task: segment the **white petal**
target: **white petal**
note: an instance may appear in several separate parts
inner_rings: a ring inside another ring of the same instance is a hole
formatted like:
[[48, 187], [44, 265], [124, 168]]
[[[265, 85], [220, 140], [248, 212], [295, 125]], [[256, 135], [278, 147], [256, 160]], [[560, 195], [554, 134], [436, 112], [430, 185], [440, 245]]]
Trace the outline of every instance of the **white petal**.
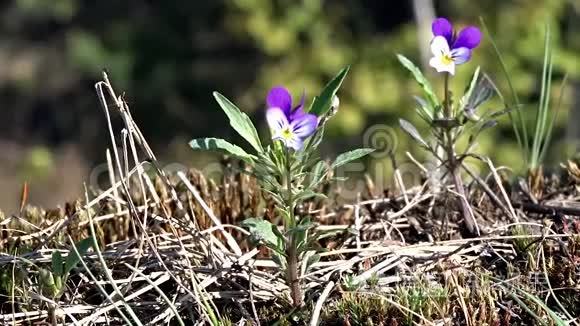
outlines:
[[452, 60], [448, 63], [447, 64], [442, 56], [436, 56], [432, 58], [431, 58], [429, 62], [430, 66], [431, 66], [437, 70], [437, 72], [447, 72], [451, 74], [452, 75], [454, 75], [455, 69], [455, 64]]
[[269, 108], [266, 113], [266, 119], [272, 133], [272, 138], [276, 139], [280, 137], [283, 130], [289, 128], [289, 123], [287, 118], [282, 109], [275, 107], [273, 108]]
[[435, 36], [431, 42], [431, 48], [432, 54], [436, 57], [448, 54], [450, 53], [450, 48], [448, 43], [446, 39], [442, 36]]
[[448, 67], [446, 71], [451, 75], [454, 75], [455, 71], [455, 63], [453, 63], [447, 66]]

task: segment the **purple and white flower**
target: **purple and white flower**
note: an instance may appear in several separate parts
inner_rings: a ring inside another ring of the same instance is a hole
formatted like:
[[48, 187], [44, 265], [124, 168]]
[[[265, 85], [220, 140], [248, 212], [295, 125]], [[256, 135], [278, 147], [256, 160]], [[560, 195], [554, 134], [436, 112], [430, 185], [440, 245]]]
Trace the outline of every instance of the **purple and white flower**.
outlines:
[[284, 87], [278, 86], [271, 89], [266, 99], [267, 107], [266, 119], [271, 131], [273, 140], [280, 140], [287, 147], [299, 151], [302, 147], [305, 139], [312, 135], [315, 131], [318, 125], [318, 116], [304, 112], [304, 95], [296, 107], [292, 108], [292, 98], [289, 92]]
[[452, 24], [445, 18], [436, 18], [432, 24], [432, 30], [434, 37], [431, 43], [431, 49], [433, 56], [430, 61], [429, 64], [439, 72], [447, 72], [454, 76], [455, 70], [455, 66], [466, 62], [471, 59], [472, 52], [479, 44], [481, 40], [481, 32], [477, 27], [471, 26], [465, 27], [457, 34], [454, 32]]

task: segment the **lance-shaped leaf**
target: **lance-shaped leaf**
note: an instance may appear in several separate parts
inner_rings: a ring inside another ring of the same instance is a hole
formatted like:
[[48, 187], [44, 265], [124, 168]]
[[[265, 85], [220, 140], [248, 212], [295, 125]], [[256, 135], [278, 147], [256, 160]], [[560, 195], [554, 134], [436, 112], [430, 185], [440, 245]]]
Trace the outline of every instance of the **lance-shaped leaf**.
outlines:
[[189, 145], [195, 150], [213, 150], [224, 151], [234, 156], [247, 162], [251, 162], [257, 159], [254, 155], [249, 154], [240, 147], [236, 145], [232, 144], [225, 140], [216, 138], [201, 138], [190, 141]]
[[[39, 282], [42, 288], [42, 291], [47, 294], [53, 297], [57, 294], [59, 290], [56, 285], [55, 280], [55, 275], [48, 270], [43, 268], [41, 268], [38, 275], [39, 277]], [[57, 279], [59, 277], [57, 276], [56, 276]]]
[[332, 104], [333, 98], [336, 94], [347, 74], [349, 70], [350, 66], [347, 66], [340, 71], [325, 87], [319, 96], [315, 98], [308, 112], [314, 114], [320, 117], [324, 116], [330, 109]]
[[312, 266], [320, 261], [320, 254], [316, 253], [316, 251], [312, 250], [304, 252], [302, 259], [301, 270], [301, 275], [303, 275], [307, 273]]
[[419, 115], [422, 119], [428, 123], [431, 123], [435, 116], [437, 116], [433, 111], [430, 104], [424, 99], [418, 96], [413, 96], [418, 106], [417, 107], [417, 111]]
[[313, 198], [320, 198], [325, 199], [328, 197], [327, 196], [321, 193], [316, 192], [312, 190], [304, 190], [294, 196], [294, 201], [299, 202], [304, 201]]
[[313, 150], [317, 149], [320, 144], [322, 141], [324, 134], [324, 126], [319, 126], [314, 134], [310, 137], [304, 142], [303, 150], [299, 152], [298, 156], [301, 157], [309, 155]]
[[476, 86], [479, 76], [480, 71], [480, 67], [478, 66], [473, 74], [470, 82], [463, 96], [460, 100], [459, 105], [459, 111], [468, 110], [471, 109], [467, 107], [469, 102], [469, 98], [471, 97], [474, 90]]
[[423, 146], [428, 147], [428, 144], [424, 141], [422, 137], [416, 128], [409, 122], [403, 119], [399, 119], [399, 123], [402, 129], [408, 134], [415, 140], [421, 144]]
[[275, 225], [265, 220], [257, 218], [248, 218], [241, 223], [241, 225], [249, 230], [251, 236], [254, 241], [262, 243], [271, 249], [276, 251], [281, 254], [285, 253], [284, 252], [284, 238]]
[[63, 261], [61, 253], [59, 251], [55, 251], [52, 255], [52, 273], [57, 276], [62, 276], [63, 274]]
[[462, 111], [467, 118], [473, 121], [478, 121], [480, 118], [476, 114], [476, 109], [482, 104], [489, 100], [493, 96], [497, 89], [489, 77], [484, 73], [480, 78], [480, 69], [478, 67], [473, 76], [469, 87], [460, 102], [460, 106], [459, 110]]
[[256, 129], [248, 116], [244, 113], [225, 97], [221, 94], [214, 91], [213, 95], [224, 112], [228, 116], [231, 127], [246, 140], [259, 153], [263, 152], [263, 148]]
[[375, 151], [374, 149], [368, 148], [360, 148], [362, 149], [357, 149], [347, 152], [341, 154], [337, 156], [336, 160], [332, 163], [331, 168], [332, 169], [334, 169], [344, 165], [352, 161], [356, 160], [365, 156]]
[[489, 120], [487, 121], [481, 125], [473, 135], [474, 139], [476, 139], [484, 130], [492, 128], [496, 126], [498, 122], [496, 121], [498, 120]]
[[81, 256], [85, 254], [93, 244], [93, 238], [89, 237], [82, 240], [75, 244], [74, 244], [79, 254], [78, 256], [74, 250], [74, 249], [69, 251], [69, 253], [65, 262], [64, 276], [66, 277], [75, 267], [81, 260]]
[[310, 173], [310, 178], [309, 189], [313, 189], [319, 185], [324, 179], [324, 178], [328, 172], [328, 167], [326, 162], [324, 161], [319, 161], [312, 169]]
[[400, 62], [405, 68], [411, 72], [416, 82], [420, 85], [427, 96], [427, 98], [430, 108], [430, 112], [425, 112], [432, 120], [434, 110], [441, 104], [435, 93], [431, 85], [422, 73], [420, 69], [414, 65], [414, 63], [402, 55], [398, 54], [397, 57]]

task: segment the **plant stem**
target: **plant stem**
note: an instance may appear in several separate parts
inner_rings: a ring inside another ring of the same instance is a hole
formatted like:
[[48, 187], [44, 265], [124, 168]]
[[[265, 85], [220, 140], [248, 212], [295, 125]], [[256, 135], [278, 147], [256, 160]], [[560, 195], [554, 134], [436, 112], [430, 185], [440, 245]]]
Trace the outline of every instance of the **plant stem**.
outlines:
[[[462, 216], [466, 227], [471, 235], [477, 235], [479, 231], [476, 226], [475, 220], [469, 208], [467, 197], [460, 174], [460, 170], [459, 167], [460, 163], [456, 158], [454, 147], [454, 141], [452, 132], [450, 128], [445, 128], [445, 139], [444, 148], [447, 154], [448, 169], [452, 179], [455, 189], [459, 196], [458, 198]], [[450, 103], [449, 92], [449, 74], [445, 72], [444, 83], [444, 111], [445, 119], [454, 119]]]
[[449, 73], [444, 73], [444, 111], [445, 119], [453, 119], [452, 115], [450, 102], [449, 93]]
[[[296, 237], [296, 232], [289, 232], [290, 238], [286, 248], [287, 260], [287, 281], [290, 288], [292, 301], [294, 307], [298, 307], [302, 305], [302, 295], [298, 275], [298, 259]], [[290, 149], [286, 147], [286, 183], [287, 189], [286, 204], [286, 208], [289, 215], [289, 225], [286, 225], [286, 232], [291, 231], [296, 227], [296, 222], [294, 214], [294, 202], [292, 192], [292, 182], [291, 159]]]

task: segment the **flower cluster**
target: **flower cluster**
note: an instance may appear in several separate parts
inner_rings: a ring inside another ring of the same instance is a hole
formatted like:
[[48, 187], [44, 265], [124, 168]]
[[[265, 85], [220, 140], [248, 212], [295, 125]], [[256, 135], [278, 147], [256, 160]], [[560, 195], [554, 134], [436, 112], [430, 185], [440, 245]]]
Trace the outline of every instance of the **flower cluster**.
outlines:
[[447, 72], [452, 75], [455, 73], [455, 66], [465, 63], [471, 58], [472, 52], [479, 44], [481, 40], [481, 33], [479, 29], [473, 26], [464, 27], [457, 35], [454, 31], [452, 25], [446, 18], [436, 18], [432, 24], [432, 30], [434, 37], [431, 42], [431, 49], [433, 56], [430, 61], [429, 64], [439, 72]]
[[284, 87], [278, 86], [271, 89], [266, 99], [267, 107], [267, 112], [266, 116], [268, 124], [272, 134], [272, 139], [281, 141], [287, 147], [299, 151], [302, 147], [304, 140], [314, 133], [318, 125], [318, 119], [316, 115], [304, 112], [304, 95], [296, 107], [292, 109], [292, 98], [289, 92]]

